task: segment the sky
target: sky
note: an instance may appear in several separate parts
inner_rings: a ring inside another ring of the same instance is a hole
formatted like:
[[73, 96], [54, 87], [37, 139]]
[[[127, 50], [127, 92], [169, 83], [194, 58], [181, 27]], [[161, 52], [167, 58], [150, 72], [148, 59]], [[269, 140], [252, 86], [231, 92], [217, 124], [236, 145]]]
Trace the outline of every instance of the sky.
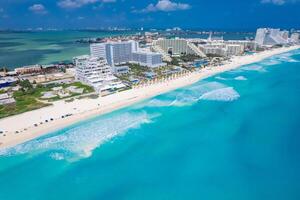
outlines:
[[0, 0], [0, 29], [52, 28], [61, 28], [65, 29], [82, 28], [102, 28], [113, 27], [136, 28], [142, 27], [147, 28], [164, 28], [179, 27], [189, 29], [220, 29], [251, 30], [260, 27], [289, 28], [300, 28], [300, 0]]

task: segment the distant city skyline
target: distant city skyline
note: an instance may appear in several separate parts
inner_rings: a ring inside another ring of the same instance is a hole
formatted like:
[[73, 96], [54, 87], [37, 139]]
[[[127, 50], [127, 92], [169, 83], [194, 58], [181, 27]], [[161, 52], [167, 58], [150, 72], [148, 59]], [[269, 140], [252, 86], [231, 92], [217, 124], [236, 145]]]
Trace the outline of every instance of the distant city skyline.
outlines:
[[50, 28], [68, 29], [77, 28], [102, 28], [113, 27], [136, 28], [140, 27], [151, 28], [162, 28], [179, 27], [193, 29], [197, 28], [208, 29], [230, 29], [253, 30], [258, 27], [291, 28], [300, 28], [300, 0], [254, 0], [248, 1], [230, 0], [226, 1], [218, 0], [145, 0], [141, 1], [131, 0], [55, 0], [51, 1], [45, 0], [8, 0], [0, 2], [0, 29]]

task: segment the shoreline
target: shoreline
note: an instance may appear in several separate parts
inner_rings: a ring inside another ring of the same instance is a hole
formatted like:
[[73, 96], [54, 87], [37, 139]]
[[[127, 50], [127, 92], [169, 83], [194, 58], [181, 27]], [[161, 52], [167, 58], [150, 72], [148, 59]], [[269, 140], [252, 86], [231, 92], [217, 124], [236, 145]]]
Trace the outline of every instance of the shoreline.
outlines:
[[[201, 80], [217, 74], [235, 69], [248, 64], [255, 63], [270, 57], [300, 48], [300, 46], [293, 46], [269, 50], [251, 55], [240, 56], [232, 58], [232, 62], [219, 67], [208, 67], [184, 76], [166, 82], [162, 82], [147, 86], [132, 89], [111, 95], [94, 99], [82, 99], [67, 103], [63, 100], [58, 101], [53, 103], [53, 105], [6, 118], [0, 119], [0, 130], [4, 130], [4, 134], [0, 134], [0, 149], [9, 148], [56, 131], [84, 120], [108, 113], [159, 95], [174, 90], [193, 84]], [[60, 117], [71, 114], [71, 116], [62, 118]], [[45, 119], [50, 122], [45, 123]], [[38, 124], [37, 128], [34, 124]], [[52, 117], [53, 121], [50, 120]]]

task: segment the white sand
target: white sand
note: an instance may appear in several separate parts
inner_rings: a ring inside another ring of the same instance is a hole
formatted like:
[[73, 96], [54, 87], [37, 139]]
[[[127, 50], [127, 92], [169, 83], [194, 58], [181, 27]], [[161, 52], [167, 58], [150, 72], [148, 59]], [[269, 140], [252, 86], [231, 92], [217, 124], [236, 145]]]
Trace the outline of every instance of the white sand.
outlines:
[[[219, 73], [240, 67], [240, 66], [260, 61], [271, 56], [289, 51], [300, 48], [297, 46], [292, 46], [294, 47], [281, 48], [245, 56], [235, 57], [231, 63], [219, 67], [207, 68], [197, 72], [166, 82], [154, 84], [146, 87], [133, 89], [108, 96], [95, 99], [82, 99], [67, 103], [64, 100], [56, 102], [51, 106], [28, 112], [14, 116], [8, 117], [0, 120], [0, 130], [5, 132], [4, 134], [0, 134], [0, 148], [10, 147], [30, 140], [80, 121], [100, 114], [107, 113], [112, 111], [132, 104], [148, 98], [182, 87], [192, 84], [200, 80]], [[71, 114], [73, 115], [66, 118], [61, 118], [61, 115]], [[55, 120], [50, 121], [50, 117]], [[45, 119], [50, 122], [45, 123]], [[33, 126], [38, 123], [37, 127]], [[43, 121], [43, 125], [39, 123]], [[19, 131], [19, 134], [14, 132]]]

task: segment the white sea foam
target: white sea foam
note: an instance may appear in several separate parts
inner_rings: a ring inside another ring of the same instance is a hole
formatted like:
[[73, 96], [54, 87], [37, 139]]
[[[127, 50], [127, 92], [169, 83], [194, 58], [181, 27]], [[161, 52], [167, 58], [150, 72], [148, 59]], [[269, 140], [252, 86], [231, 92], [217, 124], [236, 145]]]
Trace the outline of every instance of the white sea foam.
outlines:
[[262, 72], [266, 72], [266, 69], [262, 68], [264, 67], [260, 65], [248, 65], [246, 66], [241, 68], [242, 70], [249, 71], [255, 71]]
[[226, 87], [228, 88], [223, 88], [214, 90], [206, 93], [201, 96], [200, 99], [202, 100], [219, 101], [233, 101], [239, 98], [240, 96], [238, 92], [236, 91], [231, 87]]
[[247, 80], [247, 78], [243, 76], [238, 76], [233, 79], [243, 81]]
[[272, 60], [275, 60], [279, 62], [299, 62], [299, 60], [295, 60], [295, 59], [291, 57], [297, 54], [297, 52], [288, 52], [283, 54], [282, 54], [275, 56], [274, 56]]
[[206, 100], [227, 101], [232, 101], [238, 98], [239, 98], [239, 94], [232, 87], [228, 87], [227, 85], [219, 83], [220, 82], [210, 82], [208, 83], [207, 83], [196, 85], [192, 87], [184, 92], [177, 94], [176, 98], [176, 102], [174, 105], [178, 106], [182, 106], [191, 105], [196, 102], [200, 100]]
[[55, 160], [64, 160], [65, 158], [64, 154], [63, 153], [53, 152], [55, 153], [51, 153], [50, 156], [52, 158]]
[[129, 113], [119, 114], [114, 116], [110, 118], [101, 118], [92, 122], [87, 122], [86, 124], [77, 126], [66, 131], [62, 134], [47, 137], [38, 139], [22, 144], [16, 146], [12, 148], [6, 149], [0, 151], [0, 156], [14, 155], [21, 154], [25, 154], [31, 152], [43, 152], [51, 150], [50, 157], [56, 160], [66, 159], [69, 160], [74, 160], [85, 157], [89, 157], [92, 153], [92, 151], [104, 142], [111, 139], [116, 136], [122, 134], [126, 133], [129, 129], [139, 128], [141, 124], [150, 123], [152, 118], [157, 116], [151, 116], [145, 112], [133, 113]]
[[275, 59], [270, 59], [266, 60], [259, 63], [265, 66], [270, 66], [280, 64], [280, 61], [279, 61]]

